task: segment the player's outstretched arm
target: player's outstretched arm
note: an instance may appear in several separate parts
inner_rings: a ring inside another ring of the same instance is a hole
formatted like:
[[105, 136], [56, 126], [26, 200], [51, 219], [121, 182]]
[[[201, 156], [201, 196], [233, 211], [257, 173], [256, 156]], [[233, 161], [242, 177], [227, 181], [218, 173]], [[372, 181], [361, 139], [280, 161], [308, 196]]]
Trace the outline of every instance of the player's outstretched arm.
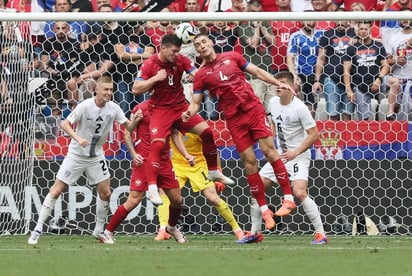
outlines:
[[270, 84], [277, 86], [283, 87], [289, 89], [296, 95], [294, 89], [290, 86], [286, 84], [280, 82], [276, 79], [273, 76], [273, 75], [261, 69], [255, 65], [251, 63], [249, 63], [245, 69], [245, 71], [251, 74], [257, 78]]
[[141, 108], [134, 113], [131, 114], [131, 118], [123, 124], [126, 129], [130, 132], [132, 132], [137, 126], [143, 118], [143, 114]]
[[182, 120], [185, 121], [189, 120], [189, 119], [197, 113], [200, 107], [203, 96], [203, 94], [198, 93], [194, 93], [192, 96], [192, 100], [188, 108], [188, 110], [182, 113]]

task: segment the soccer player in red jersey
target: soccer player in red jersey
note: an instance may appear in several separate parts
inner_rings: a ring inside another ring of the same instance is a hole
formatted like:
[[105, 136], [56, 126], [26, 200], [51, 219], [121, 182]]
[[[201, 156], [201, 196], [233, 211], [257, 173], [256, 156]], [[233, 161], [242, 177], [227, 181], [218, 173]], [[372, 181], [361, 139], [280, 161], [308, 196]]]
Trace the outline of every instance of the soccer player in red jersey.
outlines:
[[180, 54], [179, 53], [182, 43], [181, 39], [173, 34], [166, 34], [162, 39], [160, 52], [146, 60], [142, 65], [133, 86], [132, 90], [135, 95], [140, 95], [150, 90], [151, 114], [150, 127], [151, 135], [151, 144], [150, 151], [146, 165], [148, 184], [148, 196], [154, 205], [160, 205], [163, 203], [159, 195], [156, 183], [158, 174], [160, 167], [160, 159], [161, 153], [165, 146], [167, 137], [171, 134], [172, 127], [177, 129], [184, 133], [189, 131], [200, 136], [202, 140], [203, 153], [207, 162], [209, 171], [208, 178], [213, 181], [219, 181], [228, 185], [233, 185], [235, 182], [218, 171], [217, 156], [217, 148], [214, 139], [212, 129], [201, 116], [197, 114], [186, 121], [182, 121], [181, 114], [188, 109], [188, 104], [185, 97], [181, 80], [184, 72], [193, 76], [196, 70], [190, 59]]
[[[124, 131], [124, 138], [132, 159], [132, 171], [130, 179], [130, 193], [125, 203], [119, 206], [110, 220], [103, 234], [114, 244], [113, 234], [116, 228], [127, 216], [142, 200], [147, 189], [148, 184], [146, 174], [145, 162], [150, 150], [150, 112], [152, 103], [148, 100], [137, 105], [133, 108], [132, 113], [141, 118], [133, 132]], [[180, 187], [174, 172], [170, 158], [170, 144], [166, 140], [166, 144], [160, 153], [160, 167], [157, 181], [157, 185], [163, 189], [170, 201], [168, 224], [165, 230], [172, 235], [178, 243], [187, 243], [188, 241], [176, 226], [182, 211], [182, 200]]]
[[273, 134], [263, 105], [255, 94], [251, 86], [246, 79], [245, 72], [251, 73], [255, 77], [273, 85], [279, 86], [294, 91], [291, 87], [278, 81], [269, 73], [248, 62], [244, 57], [235, 52], [216, 53], [213, 48], [213, 43], [207, 35], [201, 34], [194, 37], [194, 45], [196, 50], [200, 55], [204, 63], [194, 77], [194, 92], [191, 103], [187, 111], [182, 114], [182, 120], [188, 120], [194, 116], [199, 109], [203, 94], [207, 90], [209, 94], [218, 99], [218, 107], [223, 111], [233, 140], [244, 164], [251, 193], [257, 201], [261, 209], [266, 228], [271, 229], [275, 226], [272, 212], [267, 205], [262, 181], [258, 173], [258, 167], [256, 155], [253, 147], [257, 141], [263, 153], [272, 166], [277, 179], [282, 187], [290, 195], [291, 189], [287, 171], [274, 145]]

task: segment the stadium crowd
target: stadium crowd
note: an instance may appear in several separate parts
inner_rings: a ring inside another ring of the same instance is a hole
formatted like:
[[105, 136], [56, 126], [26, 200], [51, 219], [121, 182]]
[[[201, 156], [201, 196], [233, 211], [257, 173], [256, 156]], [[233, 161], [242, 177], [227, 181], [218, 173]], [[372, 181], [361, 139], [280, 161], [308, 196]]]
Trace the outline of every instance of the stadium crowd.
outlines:
[[[200, 31], [208, 33], [213, 39], [216, 53], [235, 50], [240, 53], [250, 62], [272, 74], [287, 70], [294, 74], [296, 89], [315, 119], [348, 120], [354, 119], [369, 120], [381, 119], [392, 120], [406, 120], [411, 113], [409, 109], [412, 86], [412, 21], [393, 21], [371, 22], [367, 32], [360, 34], [358, 22], [338, 21], [300, 22], [296, 21], [210, 22], [191, 21]], [[74, 21], [70, 22], [3, 22], [1, 40], [2, 84], [7, 83], [11, 90], [15, 88], [7, 76], [12, 71], [34, 70], [36, 77], [47, 78], [47, 100], [39, 110], [39, 121], [51, 117], [64, 119], [79, 102], [93, 95], [96, 79], [106, 73], [110, 73], [115, 82], [114, 99], [128, 116], [135, 105], [148, 98], [148, 94], [136, 96], [131, 93], [133, 82], [143, 61], [159, 51], [160, 41], [164, 34], [172, 33], [180, 22], [166, 21], [130, 22], [93, 22]], [[282, 12], [363, 11], [411, 11], [412, 0], [366, 0], [360, 1], [346, 0], [221, 0], [174, 0], [160, 12], [255, 12], [278, 11]], [[4, 11], [23, 12], [139, 12], [149, 3], [144, 0], [46, 0], [21, 0], [5, 1], [1, 0], [0, 6]], [[248, 75], [254, 90], [266, 107], [273, 94], [273, 87]], [[206, 119], [220, 119], [224, 114], [216, 109], [216, 99], [206, 96], [200, 114]], [[198, 66], [201, 62], [189, 44], [182, 46]], [[12, 101], [13, 93], [4, 88], [1, 94], [1, 104]], [[10, 50], [12, 44], [17, 48], [17, 54]], [[19, 66], [9, 66], [19, 58]], [[351, 49], [351, 55], [347, 55], [347, 49]]]

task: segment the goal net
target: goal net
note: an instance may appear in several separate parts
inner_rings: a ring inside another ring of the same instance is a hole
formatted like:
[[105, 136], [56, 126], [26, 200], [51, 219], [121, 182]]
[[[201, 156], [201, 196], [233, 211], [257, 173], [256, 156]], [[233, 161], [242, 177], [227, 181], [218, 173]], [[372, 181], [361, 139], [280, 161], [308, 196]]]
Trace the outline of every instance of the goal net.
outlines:
[[[406, 18], [401, 13], [264, 13], [30, 13], [9, 15], [6, 11], [0, 14], [2, 24], [0, 44], [1, 53], [0, 154], [0, 234], [24, 234], [33, 228], [43, 201], [55, 179], [61, 161], [67, 152], [70, 137], [59, 129], [59, 124], [69, 114], [74, 104], [93, 95], [94, 79], [89, 78], [70, 86], [71, 80], [77, 74], [85, 76], [89, 72], [107, 67], [116, 84], [114, 99], [127, 115], [133, 106], [145, 98], [132, 97], [130, 90], [141, 61], [125, 56], [140, 48], [148, 48], [158, 51], [161, 35], [172, 31], [180, 22], [190, 22], [200, 29], [208, 31], [214, 40], [217, 51], [237, 51], [253, 63], [271, 73], [288, 70], [287, 55], [291, 53], [291, 36], [302, 29], [303, 21], [312, 21], [321, 34], [313, 40], [315, 52], [304, 52], [307, 48], [296, 39], [293, 67], [303, 63], [314, 67], [312, 58], [318, 54], [318, 45], [327, 30], [337, 30], [337, 25], [347, 21], [350, 30], [341, 40], [326, 40], [335, 51], [343, 51], [356, 40], [357, 20], [371, 19], [372, 38], [382, 42], [386, 39], [379, 24], [382, 20], [400, 21]], [[395, 120], [386, 120], [389, 106], [388, 86], [383, 86], [358, 102], [350, 113], [350, 120], [336, 119], [331, 104], [344, 105], [343, 98], [333, 101], [327, 94], [325, 71], [343, 64], [330, 62], [324, 64], [319, 76], [313, 71], [296, 71], [301, 80], [299, 96], [313, 109], [321, 139], [313, 146], [308, 193], [318, 205], [326, 231], [330, 234], [351, 234], [353, 217], [359, 213], [367, 215], [380, 227], [383, 234], [411, 234], [412, 226], [411, 124], [409, 120], [411, 111], [403, 108], [410, 104], [412, 74], [409, 78], [398, 78], [402, 87], [393, 104]], [[250, 230], [250, 195], [243, 167], [221, 113], [216, 107], [216, 99], [209, 98], [204, 101], [200, 113], [213, 128], [222, 160], [223, 172], [236, 181], [236, 185], [225, 189], [220, 195], [229, 205], [242, 228]], [[87, 178], [82, 178], [60, 197], [44, 232], [80, 234], [87, 233], [94, 228], [96, 192], [87, 182]], [[183, 189], [184, 210], [180, 223], [186, 233], [231, 233], [230, 228], [200, 193], [194, 193], [187, 184]], [[112, 174], [112, 193], [109, 216], [128, 196], [131, 163], [119, 126], [115, 125], [105, 146], [105, 150]], [[157, 210], [145, 198], [140, 206], [131, 212], [117, 231], [123, 234], [154, 234], [158, 227]], [[283, 219], [272, 233], [283, 234], [308, 234], [314, 231], [302, 208], [298, 206], [297, 211]], [[51, 31], [49, 40], [34, 42], [29, 29], [38, 26], [49, 26]], [[250, 78], [256, 92], [266, 105], [273, 94], [273, 89]], [[269, 205], [279, 208], [283, 195], [276, 184], [267, 194]], [[52, 28], [65, 21], [69, 27], [64, 44], [53, 43], [57, 30]], [[324, 89], [314, 94], [312, 100], [303, 97], [305, 91], [314, 84], [318, 77]], [[254, 45], [248, 45], [257, 28], [265, 29], [273, 39], [257, 34], [258, 42]], [[358, 111], [362, 103], [370, 106], [369, 121]], [[260, 168], [266, 162], [260, 150], [255, 146]], [[408, 45], [404, 50], [408, 62], [412, 63], [412, 51]], [[343, 80], [338, 78], [337, 86], [344, 89]], [[356, 85], [364, 87], [367, 82], [366, 78]], [[356, 49], [364, 52], [362, 59], [369, 55], [364, 49]]]

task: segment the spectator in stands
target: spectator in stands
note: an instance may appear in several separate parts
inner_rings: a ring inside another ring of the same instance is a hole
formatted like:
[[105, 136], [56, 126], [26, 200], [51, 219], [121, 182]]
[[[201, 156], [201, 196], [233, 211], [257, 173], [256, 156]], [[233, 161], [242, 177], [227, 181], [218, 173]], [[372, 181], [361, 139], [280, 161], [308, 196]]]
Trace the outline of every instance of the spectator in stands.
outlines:
[[[161, 40], [164, 35], [174, 33], [174, 26], [168, 21], [148, 21], [145, 26], [145, 32], [151, 39], [152, 44], [156, 47], [156, 52], [159, 52], [161, 44]], [[161, 12], [170, 12], [170, 9], [166, 7], [166, 8], [162, 9]]]
[[[272, 50], [275, 40], [270, 22], [266, 21], [243, 21], [238, 29], [239, 33], [240, 43], [242, 47], [244, 56], [247, 60], [263, 70], [267, 72], [271, 72], [271, 67], [273, 63]], [[272, 84], [263, 81], [248, 74], [248, 79], [252, 86], [254, 91], [263, 104], [266, 111], [270, 99], [274, 94], [274, 90]], [[253, 0], [248, 3], [247, 8], [247, 12], [262, 12], [262, 7], [258, 0]]]
[[322, 88], [321, 82], [323, 81], [323, 91], [325, 95], [326, 105], [326, 109], [330, 120], [350, 120], [355, 108], [353, 102], [349, 101], [345, 89], [342, 78], [343, 72], [343, 64], [342, 59], [345, 54], [348, 47], [353, 41], [356, 35], [354, 29], [350, 26], [350, 22], [346, 21], [338, 21], [335, 29], [325, 31], [319, 42], [319, 50], [315, 74], [315, 82], [313, 86], [314, 91], [320, 92]]
[[[85, 22], [81, 21], [70, 21], [68, 23], [70, 27], [69, 36], [79, 41], [80, 43], [85, 37], [85, 33], [87, 32], [88, 28], [87, 24]], [[71, 5], [70, 0], [56, 0], [54, 12], [60, 13], [61, 12], [71, 12]], [[51, 21], [47, 21], [44, 30], [46, 38], [50, 38], [54, 36], [54, 32], [53, 29], [55, 22]]]
[[[330, 2], [327, 1], [329, 0], [311, 0], [312, 5], [313, 9], [313, 12], [323, 12], [328, 11], [328, 6]], [[327, 30], [332, 29], [336, 26], [335, 22], [333, 21], [316, 21], [315, 24], [315, 29]]]
[[138, 12], [144, 7], [145, 3], [145, 1], [143, 0], [120, 0], [117, 5], [113, 9], [114, 12]]
[[[114, 45], [120, 43], [120, 37], [124, 35], [125, 34], [130, 33], [131, 27], [131, 26], [128, 22], [108, 21], [104, 21], [103, 24], [96, 23], [93, 25], [100, 25], [102, 28], [102, 33], [103, 37], [102, 40], [104, 43], [108, 43]], [[107, 4], [102, 4], [99, 8], [99, 12], [104, 13], [109, 12], [113, 12], [113, 9], [111, 5]]]
[[[411, 76], [412, 76], [412, 20], [401, 20], [400, 22], [401, 30], [391, 36], [391, 43], [388, 50], [388, 62], [391, 67], [392, 65], [392, 75], [399, 80], [399, 90], [396, 89], [396, 82], [392, 93], [396, 94], [395, 99], [403, 91], [402, 105], [406, 106], [411, 104], [404, 101], [406, 100], [410, 100], [411, 95], [407, 95], [412, 84]], [[387, 116], [387, 120], [392, 120], [396, 119], [396, 115], [394, 109], [391, 105], [395, 105], [394, 98], [390, 100], [391, 92], [388, 96], [389, 110]], [[410, 113], [412, 110], [406, 110], [402, 107], [403, 111], [399, 119], [407, 119], [404, 112]], [[409, 12], [408, 8], [403, 12]]]
[[[373, 21], [371, 28], [371, 38], [375, 40], [381, 40], [380, 29], [380, 22], [374, 21]], [[350, 11], [359, 12], [365, 12], [366, 10], [366, 9], [363, 3], [359, 2], [353, 2], [350, 8]], [[357, 25], [357, 22], [355, 21], [350, 23], [355, 26]]]
[[117, 90], [114, 94], [114, 99], [119, 105], [125, 113], [129, 118], [130, 112], [136, 104], [143, 101], [144, 97], [143, 95], [135, 96], [131, 93], [132, 86], [140, 65], [141, 63], [155, 53], [155, 48], [151, 43], [150, 39], [147, 35], [143, 33], [143, 26], [137, 25], [132, 29], [132, 33], [126, 33], [120, 36], [119, 42], [115, 46], [115, 52], [119, 60], [116, 65], [116, 72], [115, 76], [117, 85]]
[[[396, 33], [401, 27], [400, 26], [400, 22], [395, 20], [385, 20], [381, 21], [381, 27], [380, 29], [382, 38], [382, 42], [385, 47], [386, 51], [389, 51], [389, 49], [391, 42], [391, 38], [392, 34]], [[386, 3], [390, 6], [385, 10], [388, 11], [393, 11], [397, 12], [402, 10], [406, 10], [412, 11], [412, 0], [399, 0], [392, 4], [393, 0], [387, 0]]]
[[207, 10], [208, 12], [225, 11], [231, 7], [232, 5], [232, 1], [230, 0], [210, 0], [208, 4], [208, 8]]
[[[26, 158], [27, 147], [31, 137], [28, 133], [31, 129], [33, 106], [33, 94], [28, 94], [29, 71], [31, 68], [30, 56], [32, 55], [32, 46], [29, 41], [21, 38], [20, 29], [15, 25], [5, 24], [5, 28], [0, 35], [0, 56], [1, 66], [0, 77], [1, 81], [0, 88], [1, 95], [0, 102], [0, 132], [7, 130], [5, 134], [9, 139], [8, 146], [5, 140], [1, 141], [6, 150], [0, 154], [0, 160], [3, 156], [16, 157], [22, 159]], [[12, 147], [17, 143], [17, 151], [12, 151]]]
[[120, 0], [91, 0], [91, 2], [93, 9], [94, 12], [99, 12], [99, 7], [104, 4], [107, 4], [111, 6], [112, 8], [117, 6], [119, 1]]
[[371, 38], [370, 33], [372, 25], [372, 21], [365, 21], [356, 23], [357, 38], [356, 42], [348, 47], [346, 53], [343, 57], [344, 73], [343, 78], [348, 100], [356, 104], [358, 117], [361, 120], [375, 120], [371, 108], [371, 100], [375, 94], [381, 91], [381, 87], [386, 88], [384, 81], [384, 77], [388, 74], [390, 69], [386, 61], [386, 52], [383, 45], [379, 42]]
[[93, 8], [91, 2], [88, 0], [71, 0], [71, 12], [93, 12]]
[[73, 75], [78, 75], [79, 66], [81, 66], [79, 54], [81, 50], [79, 42], [75, 39], [69, 37], [70, 27], [68, 23], [63, 21], [56, 21], [53, 27], [54, 36], [46, 40], [43, 44], [43, 50], [41, 54], [41, 69], [54, 80], [56, 89], [61, 93], [61, 97], [65, 99], [70, 103], [74, 103], [76, 101], [72, 94], [68, 93], [66, 83]]
[[315, 81], [315, 70], [317, 61], [317, 57], [319, 49], [319, 39], [323, 34], [323, 30], [315, 30], [315, 21], [303, 21], [300, 31], [293, 33], [290, 38], [287, 56], [287, 62], [289, 70], [293, 75], [296, 87], [300, 87], [301, 97], [302, 101], [307, 105], [313, 117], [315, 116], [317, 105], [317, 101], [313, 89], [313, 85]]
[[[76, 105], [79, 100], [81, 101], [89, 97], [93, 96], [95, 81], [105, 74], [114, 72], [115, 64], [118, 60], [114, 51], [114, 46], [102, 40], [102, 31], [101, 27], [95, 26], [89, 33], [85, 42], [81, 46], [82, 50], [80, 53], [80, 61], [83, 68], [78, 74], [74, 74], [67, 82], [68, 93], [72, 95], [72, 104]], [[88, 95], [80, 94], [78, 88], [83, 84], [87, 84], [87, 87], [92, 87], [92, 89], [86, 89], [90, 92]]]
[[[272, 21], [273, 32], [275, 39], [275, 44], [272, 48], [273, 63], [272, 70], [274, 74], [280, 71], [284, 71], [288, 70], [286, 59], [289, 39], [291, 34], [299, 30], [300, 28], [300, 22], [296, 21]], [[292, 0], [276, 0], [279, 12], [290, 12], [291, 10], [290, 4]]]
[[330, 12], [331, 11], [336, 11], [340, 9], [338, 8], [342, 8], [346, 11], [351, 11], [351, 7], [353, 3], [357, 2], [361, 2], [364, 6], [366, 11], [380, 11], [384, 9], [385, 4], [381, 4], [381, 1], [375, 0], [365, 0], [361, 1], [357, 0], [332, 0], [328, 8]]
[[214, 42], [213, 46], [217, 54], [218, 53], [232, 51], [235, 49], [236, 43], [238, 39], [238, 35], [239, 27], [229, 27], [226, 21], [214, 21], [213, 25], [210, 28], [210, 36]]
[[[199, 12], [199, 4], [198, 0], [186, 0], [185, 3], [185, 11], [188, 12]], [[193, 20], [189, 22], [194, 26], [198, 26], [198, 22], [195, 20]]]

